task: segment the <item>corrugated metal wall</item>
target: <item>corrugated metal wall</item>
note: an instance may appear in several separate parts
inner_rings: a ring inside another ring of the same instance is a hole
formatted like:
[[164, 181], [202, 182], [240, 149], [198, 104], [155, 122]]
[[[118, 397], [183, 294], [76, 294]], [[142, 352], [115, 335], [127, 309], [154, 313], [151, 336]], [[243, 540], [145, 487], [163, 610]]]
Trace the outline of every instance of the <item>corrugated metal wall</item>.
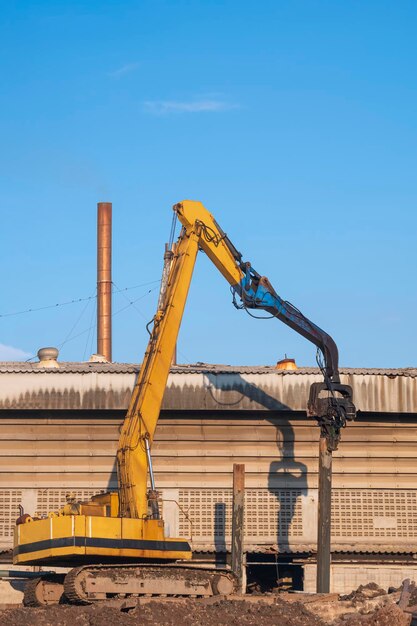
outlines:
[[[244, 462], [246, 467], [246, 537], [249, 550], [278, 544], [281, 550], [303, 551], [314, 548], [316, 537], [318, 427], [301, 414], [283, 413], [265, 416], [265, 412], [184, 412], [165, 412], [158, 424], [153, 453], [157, 487], [163, 492], [164, 508], [171, 534], [192, 535], [194, 548], [223, 550], [230, 540], [232, 467], [234, 462]], [[46, 513], [64, 503], [66, 493], [74, 491], [81, 498], [116, 486], [115, 454], [122, 413], [83, 411], [51, 415], [40, 412], [29, 414], [4, 411], [0, 424], [0, 546], [11, 544], [11, 529], [21, 500], [29, 512]], [[342, 443], [334, 455], [333, 544], [335, 549], [394, 551], [412, 551], [417, 541], [417, 491], [416, 487], [417, 417], [390, 415], [357, 420], [342, 433]]]

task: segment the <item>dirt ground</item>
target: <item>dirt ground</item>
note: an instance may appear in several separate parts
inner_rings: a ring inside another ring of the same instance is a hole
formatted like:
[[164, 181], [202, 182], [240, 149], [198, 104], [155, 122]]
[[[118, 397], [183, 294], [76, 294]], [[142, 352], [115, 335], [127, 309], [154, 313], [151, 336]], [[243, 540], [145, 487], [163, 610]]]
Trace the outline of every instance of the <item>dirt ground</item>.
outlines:
[[0, 626], [22, 626], [28, 624], [35, 626], [117, 626], [121, 625], [164, 626], [261, 626], [324, 626], [324, 622], [312, 614], [302, 605], [279, 602], [275, 605], [257, 604], [241, 601], [219, 600], [209, 603], [199, 600], [188, 600], [180, 603], [154, 601], [127, 612], [112, 607], [100, 606], [75, 607], [71, 606], [55, 606], [43, 608], [20, 608], [6, 610], [0, 617]]
[[[302, 603], [284, 601], [276, 597], [271, 604], [241, 600], [210, 599], [210, 601], [198, 600], [184, 600], [177, 603], [156, 600], [125, 610], [107, 605], [95, 606], [76, 606], [58, 605], [42, 608], [28, 608], [20, 607], [0, 612], [0, 626], [91, 626], [210, 626], [327, 626], [329, 621], [324, 621], [318, 616], [309, 611]], [[395, 604], [380, 608], [368, 615], [355, 614], [343, 617], [331, 622], [336, 626], [407, 626], [407, 622], [403, 619], [404, 615]]]

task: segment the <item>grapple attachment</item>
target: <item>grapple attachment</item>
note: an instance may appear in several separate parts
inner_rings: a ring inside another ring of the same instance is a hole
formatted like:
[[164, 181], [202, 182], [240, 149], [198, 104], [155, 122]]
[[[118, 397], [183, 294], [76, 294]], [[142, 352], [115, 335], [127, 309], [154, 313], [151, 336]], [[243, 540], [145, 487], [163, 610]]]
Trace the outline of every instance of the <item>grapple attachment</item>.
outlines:
[[352, 388], [348, 385], [331, 382], [323, 382], [321, 383], [313, 383], [310, 388], [307, 410], [308, 415], [315, 418], [318, 422], [321, 428], [321, 434], [327, 439], [329, 451], [336, 450], [340, 439], [340, 430], [346, 426], [346, 421], [354, 420], [356, 416], [356, 410], [353, 400]]

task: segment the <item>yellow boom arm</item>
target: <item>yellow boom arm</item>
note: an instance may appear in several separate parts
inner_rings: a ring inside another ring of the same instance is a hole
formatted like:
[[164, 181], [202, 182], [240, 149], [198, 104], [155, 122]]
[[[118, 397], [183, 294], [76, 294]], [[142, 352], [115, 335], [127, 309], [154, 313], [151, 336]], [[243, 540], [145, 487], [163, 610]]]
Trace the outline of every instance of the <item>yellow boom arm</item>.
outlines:
[[[258, 274], [249, 263], [242, 262], [242, 257], [211, 215], [200, 202], [184, 201], [174, 206], [174, 210], [182, 225], [181, 234], [175, 246], [164, 293], [159, 303], [148, 345], [122, 429], [117, 455], [119, 488], [120, 516], [143, 519], [148, 516], [147, 474], [150, 461], [149, 450], [155, 431], [197, 255], [200, 248], [204, 251], [232, 287], [234, 304], [239, 308], [262, 309], [274, 316], [317, 345], [325, 358], [322, 368], [324, 382], [311, 385], [308, 407], [308, 414], [317, 418], [328, 441], [329, 449], [335, 449], [340, 436], [340, 429], [345, 425], [346, 419], [353, 419], [355, 415], [351, 387], [340, 384], [337, 346], [330, 336], [307, 318], [295, 307], [278, 296], [267, 278]], [[328, 392], [325, 398], [320, 397], [322, 391]], [[243, 304], [236, 303], [236, 294]]]
[[146, 489], [148, 466], [146, 446], [152, 444], [183, 314], [199, 247], [203, 249], [223, 275], [233, 286], [242, 280], [243, 273], [225, 242], [224, 235], [220, 230], [211, 214], [199, 202], [185, 201], [174, 206], [174, 210], [183, 226], [171, 264], [164, 298], [154, 318], [154, 324], [144, 358], [131, 399], [127, 414], [122, 427], [117, 454], [119, 490], [119, 515], [123, 517], [144, 518], [148, 513], [148, 506]]

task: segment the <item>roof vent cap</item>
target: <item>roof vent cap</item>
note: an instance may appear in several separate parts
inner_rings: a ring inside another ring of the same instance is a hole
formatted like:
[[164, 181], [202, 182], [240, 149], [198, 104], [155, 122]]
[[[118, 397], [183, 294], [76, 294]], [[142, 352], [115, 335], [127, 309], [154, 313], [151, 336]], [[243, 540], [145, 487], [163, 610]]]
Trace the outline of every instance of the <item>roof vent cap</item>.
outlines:
[[109, 363], [109, 362], [104, 355], [100, 354], [92, 354], [89, 359], [89, 362], [94, 363]]
[[297, 370], [298, 368], [296, 364], [295, 359], [288, 358], [285, 354], [285, 358], [277, 362], [276, 367], [276, 369], [281, 370]]
[[57, 348], [53, 347], [46, 347], [38, 350], [37, 355], [39, 359], [39, 363], [36, 365], [40, 368], [59, 368], [59, 365], [57, 361], [58, 356], [59, 352]]

